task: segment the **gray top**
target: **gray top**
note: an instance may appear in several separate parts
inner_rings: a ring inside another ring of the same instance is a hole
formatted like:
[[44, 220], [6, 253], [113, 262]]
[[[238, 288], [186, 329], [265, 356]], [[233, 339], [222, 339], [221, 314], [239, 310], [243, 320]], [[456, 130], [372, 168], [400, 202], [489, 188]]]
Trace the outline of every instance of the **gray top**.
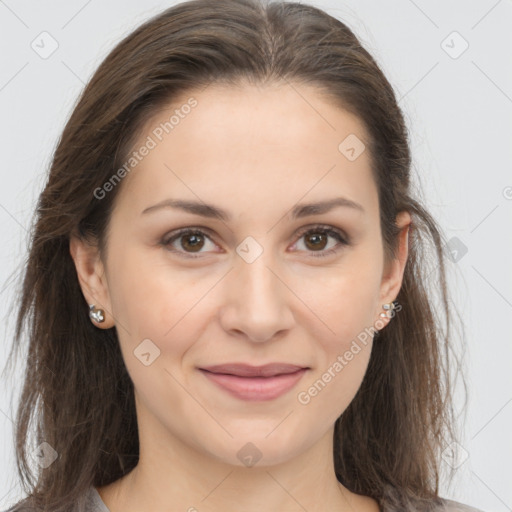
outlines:
[[[110, 512], [103, 501], [95, 488], [91, 487], [89, 491], [86, 512]], [[455, 501], [445, 499], [443, 507], [438, 509], [438, 512], [483, 512], [483, 511]], [[395, 512], [387, 509], [382, 512]]]
[[88, 506], [85, 512], [110, 512], [110, 511], [102, 500], [95, 487], [91, 487], [89, 490], [89, 501], [87, 502]]

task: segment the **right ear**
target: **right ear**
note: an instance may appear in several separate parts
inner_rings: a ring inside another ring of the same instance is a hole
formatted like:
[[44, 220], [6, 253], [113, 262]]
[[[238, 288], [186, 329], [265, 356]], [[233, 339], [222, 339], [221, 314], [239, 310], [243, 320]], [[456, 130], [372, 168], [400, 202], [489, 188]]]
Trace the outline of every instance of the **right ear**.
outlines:
[[99, 250], [96, 245], [91, 244], [82, 238], [73, 234], [70, 238], [70, 253], [74, 262], [80, 286], [83, 294], [88, 304], [94, 304], [96, 309], [103, 309], [105, 318], [104, 322], [99, 323], [94, 320], [94, 325], [101, 328], [107, 329], [114, 326], [114, 319], [111, 312], [112, 311], [109, 290], [104, 267], [100, 257]]

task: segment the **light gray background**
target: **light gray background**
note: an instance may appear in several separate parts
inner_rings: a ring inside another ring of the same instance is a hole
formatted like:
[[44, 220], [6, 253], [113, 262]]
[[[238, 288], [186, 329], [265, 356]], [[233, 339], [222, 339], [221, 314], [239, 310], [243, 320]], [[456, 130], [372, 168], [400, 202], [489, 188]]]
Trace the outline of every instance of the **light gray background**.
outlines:
[[[459, 247], [466, 247], [468, 253], [458, 252], [456, 263], [450, 263], [456, 305], [461, 310], [467, 335], [466, 368], [469, 391], [468, 415], [461, 437], [457, 440], [469, 458], [452, 462], [459, 466], [454, 488], [443, 487], [441, 494], [491, 512], [512, 511], [512, 398], [510, 320], [512, 309], [512, 229], [512, 158], [512, 0], [453, 1], [399, 0], [387, 1], [311, 1], [348, 24], [380, 64], [396, 90], [410, 130], [415, 172], [419, 175], [427, 205], [440, 222], [448, 239], [457, 238]], [[0, 126], [1, 158], [0, 221], [2, 242], [0, 252], [1, 299], [4, 310], [3, 361], [11, 344], [13, 317], [7, 315], [14, 296], [13, 281], [6, 279], [23, 268], [30, 218], [58, 137], [82, 87], [114, 44], [141, 22], [176, 2], [123, 0], [32, 1], [0, 0]], [[12, 433], [14, 410], [21, 383], [20, 368], [12, 382], [3, 378], [0, 405], [0, 510], [22, 496], [15, 478]], [[57, 50], [45, 60], [32, 49], [31, 44], [50, 49], [50, 38], [39, 35], [46, 30], [58, 44]], [[458, 56], [467, 41], [468, 49]]]

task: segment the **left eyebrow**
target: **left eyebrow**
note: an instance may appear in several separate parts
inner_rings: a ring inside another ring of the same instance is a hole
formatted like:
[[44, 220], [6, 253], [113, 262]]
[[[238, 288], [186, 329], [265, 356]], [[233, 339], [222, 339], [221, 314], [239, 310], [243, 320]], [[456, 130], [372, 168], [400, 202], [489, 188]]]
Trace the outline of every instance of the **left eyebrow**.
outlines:
[[322, 214], [326, 213], [337, 207], [346, 207], [354, 209], [362, 213], [365, 211], [362, 205], [344, 197], [340, 197], [332, 199], [313, 203], [300, 204], [294, 207], [291, 212], [292, 219], [304, 217], [309, 215]]
[[[168, 199], [144, 209], [142, 214], [164, 208], [171, 208], [180, 209], [193, 214], [209, 218], [216, 218], [223, 221], [229, 221], [232, 217], [228, 212], [216, 206], [201, 202], [172, 199]], [[362, 205], [344, 197], [339, 197], [328, 200], [311, 203], [305, 203], [297, 205], [291, 210], [291, 218], [295, 219], [313, 215], [323, 214], [328, 212], [337, 207], [342, 207], [351, 208], [360, 212], [364, 213], [364, 209]]]

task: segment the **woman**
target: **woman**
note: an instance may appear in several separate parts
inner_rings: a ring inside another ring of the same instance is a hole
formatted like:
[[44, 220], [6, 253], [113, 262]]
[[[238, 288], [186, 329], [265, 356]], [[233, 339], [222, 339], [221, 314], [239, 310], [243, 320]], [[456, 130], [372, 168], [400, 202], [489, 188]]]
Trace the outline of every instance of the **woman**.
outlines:
[[[39, 203], [17, 324], [16, 347], [26, 327], [29, 337], [28, 369], [17, 419], [17, 458], [28, 497], [10, 510], [95, 511], [225, 510], [318, 511], [477, 510], [439, 497], [440, 455], [454, 435], [447, 353], [450, 329], [442, 237], [435, 221], [411, 194], [409, 180], [411, 160], [403, 117], [392, 89], [376, 63], [345, 25], [315, 7], [294, 3], [261, 4], [251, 0], [193, 0], [171, 8], [139, 27], [110, 53], [86, 87], [63, 132]], [[446, 333], [434, 309], [425, 264], [430, 241], [438, 261], [442, 311], [446, 316]], [[36, 450], [25, 445], [31, 417], [39, 425]], [[39, 464], [32, 478], [29, 457], [31, 453]]]

